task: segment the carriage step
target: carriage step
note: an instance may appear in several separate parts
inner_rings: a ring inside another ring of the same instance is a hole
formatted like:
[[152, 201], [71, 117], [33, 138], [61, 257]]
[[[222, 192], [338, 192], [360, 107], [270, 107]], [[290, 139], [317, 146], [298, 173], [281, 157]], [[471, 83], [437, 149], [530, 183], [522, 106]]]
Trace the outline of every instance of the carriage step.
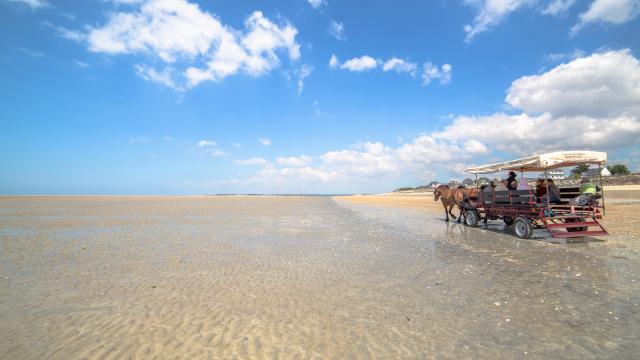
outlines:
[[574, 237], [593, 236], [601, 236], [608, 235], [608, 232], [604, 231], [576, 231], [574, 232], [552, 232], [552, 236], [555, 238], [570, 238]]
[[566, 228], [585, 227], [596, 226], [600, 227], [601, 225], [597, 222], [573, 222], [569, 223], [554, 223], [546, 224], [547, 228]]

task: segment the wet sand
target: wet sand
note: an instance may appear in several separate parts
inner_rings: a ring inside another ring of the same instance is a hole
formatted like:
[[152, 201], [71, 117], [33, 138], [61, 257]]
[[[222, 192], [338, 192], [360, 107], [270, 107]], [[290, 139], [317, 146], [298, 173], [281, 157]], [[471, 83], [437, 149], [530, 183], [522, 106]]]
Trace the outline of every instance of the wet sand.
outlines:
[[560, 245], [537, 240], [519, 240], [497, 231], [468, 228], [443, 222], [436, 214], [416, 208], [381, 206], [323, 197], [0, 197], [0, 359], [220, 358], [424, 358], [428, 359], [563, 358], [632, 358], [640, 352], [640, 256], [635, 248], [602, 246], [602, 241]]

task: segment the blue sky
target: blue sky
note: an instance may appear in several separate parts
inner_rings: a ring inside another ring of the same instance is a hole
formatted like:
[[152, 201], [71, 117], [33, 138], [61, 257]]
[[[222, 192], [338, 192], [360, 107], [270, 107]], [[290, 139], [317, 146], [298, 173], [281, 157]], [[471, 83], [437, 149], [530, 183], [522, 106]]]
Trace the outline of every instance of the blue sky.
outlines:
[[121, 0], [107, 1], [0, 0], [0, 194], [190, 194], [213, 193], [332, 193], [375, 192], [464, 177], [459, 170], [467, 166], [553, 150], [582, 149], [607, 151], [612, 162], [623, 162], [636, 171], [640, 165], [640, 0], [492, 0], [377, 2], [316, 0], [269, 1]]

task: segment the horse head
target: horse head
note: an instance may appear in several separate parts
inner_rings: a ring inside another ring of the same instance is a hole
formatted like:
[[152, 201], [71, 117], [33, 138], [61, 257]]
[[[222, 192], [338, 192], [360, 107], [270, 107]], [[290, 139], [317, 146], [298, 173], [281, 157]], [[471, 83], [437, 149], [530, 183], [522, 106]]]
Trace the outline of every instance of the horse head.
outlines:
[[434, 201], [438, 201], [439, 199], [442, 195], [443, 190], [448, 189], [448, 186], [444, 185], [441, 185], [434, 189]]

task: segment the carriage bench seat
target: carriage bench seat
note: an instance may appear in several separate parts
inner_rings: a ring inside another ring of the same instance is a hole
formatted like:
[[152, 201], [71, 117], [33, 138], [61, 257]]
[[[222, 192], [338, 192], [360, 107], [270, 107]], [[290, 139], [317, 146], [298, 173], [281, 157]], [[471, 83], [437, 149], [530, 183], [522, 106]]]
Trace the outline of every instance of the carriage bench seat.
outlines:
[[486, 193], [481, 193], [482, 201], [485, 204], [508, 205], [519, 206], [528, 206], [536, 204], [536, 198], [532, 190], [502, 190], [500, 191], [494, 191], [491, 197]]

